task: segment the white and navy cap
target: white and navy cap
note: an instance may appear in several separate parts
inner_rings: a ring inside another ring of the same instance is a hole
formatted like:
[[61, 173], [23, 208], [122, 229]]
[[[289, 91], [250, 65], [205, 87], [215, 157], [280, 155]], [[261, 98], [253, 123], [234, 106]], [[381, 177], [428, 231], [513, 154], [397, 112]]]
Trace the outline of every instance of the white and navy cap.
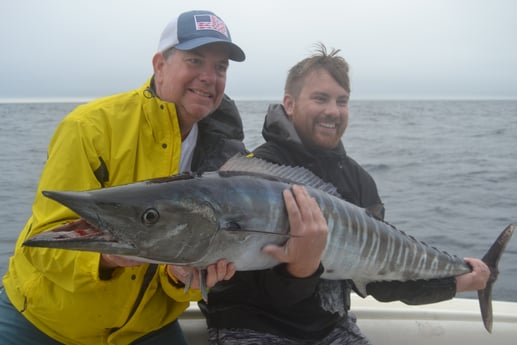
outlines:
[[198, 10], [181, 13], [176, 19], [174, 19], [167, 25], [162, 33], [158, 46], [158, 51], [161, 52], [173, 47], [179, 50], [191, 50], [210, 43], [219, 42], [226, 44], [230, 51], [229, 59], [240, 62], [245, 60], [245, 55], [241, 48], [232, 42], [230, 33], [226, 25], [223, 20], [212, 12], [203, 10]]

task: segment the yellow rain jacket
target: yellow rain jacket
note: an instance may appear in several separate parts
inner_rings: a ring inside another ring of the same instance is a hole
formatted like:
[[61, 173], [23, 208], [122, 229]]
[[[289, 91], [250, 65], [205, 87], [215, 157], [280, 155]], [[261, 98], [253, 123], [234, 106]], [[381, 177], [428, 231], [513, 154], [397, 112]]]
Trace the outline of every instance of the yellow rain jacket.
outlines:
[[185, 309], [190, 301], [201, 300], [199, 290], [190, 290], [187, 294], [169, 281], [164, 265], [159, 265], [148, 284], [144, 284], [145, 273], [151, 266], [146, 264], [133, 268], [117, 268], [110, 279], [102, 280], [99, 276], [99, 266], [100, 254], [88, 252], [22, 247], [23, 241], [32, 236], [78, 218], [75, 213], [42, 195], [41, 190], [85, 190], [124, 184], [146, 179], [178, 173], [181, 147], [181, 136], [174, 104], [165, 102], [154, 96], [147, 82], [141, 89], [100, 99], [78, 107], [60, 123], [49, 145], [48, 158], [43, 170], [32, 209], [32, 215], [18, 239], [14, 253], [3, 281], [7, 295], [15, 307], [38, 328], [51, 337], [66, 344], [128, 344], [132, 341], [175, 320]]

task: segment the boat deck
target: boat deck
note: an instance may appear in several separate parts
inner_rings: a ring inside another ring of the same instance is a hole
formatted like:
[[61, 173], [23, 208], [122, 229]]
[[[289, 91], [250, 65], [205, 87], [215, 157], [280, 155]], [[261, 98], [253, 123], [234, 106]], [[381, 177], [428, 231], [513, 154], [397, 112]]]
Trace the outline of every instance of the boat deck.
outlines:
[[[353, 293], [352, 298], [352, 311], [357, 316], [359, 328], [370, 338], [372, 344], [393, 345], [409, 344], [430, 345], [464, 344], [473, 345], [482, 344], [513, 345], [517, 343], [517, 303], [511, 302], [493, 301], [494, 318], [492, 335], [485, 330], [481, 319], [478, 300], [457, 298], [452, 300], [433, 304], [418, 306], [409, 306], [399, 302], [381, 303], [370, 297], [363, 299]], [[196, 304], [192, 303], [179, 320], [191, 345], [207, 344], [206, 323]]]

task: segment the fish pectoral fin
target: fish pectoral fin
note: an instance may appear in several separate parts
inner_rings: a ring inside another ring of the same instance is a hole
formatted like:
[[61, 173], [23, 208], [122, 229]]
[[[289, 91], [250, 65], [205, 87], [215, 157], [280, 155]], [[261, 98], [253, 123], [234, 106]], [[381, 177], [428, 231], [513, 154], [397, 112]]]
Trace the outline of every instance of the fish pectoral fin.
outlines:
[[254, 234], [267, 236], [271, 236], [277, 238], [288, 238], [290, 237], [289, 233], [284, 233], [285, 230], [275, 229], [259, 229], [248, 227], [246, 221], [244, 217], [233, 217], [222, 220], [219, 225], [219, 229], [226, 232], [230, 233], [232, 232], [236, 234], [248, 234], [252, 235]]
[[[206, 284], [207, 269], [198, 269], [198, 276], [200, 288], [203, 300], [207, 303], [208, 303], [208, 290]], [[189, 276], [185, 284], [184, 291], [185, 295], [187, 293], [191, 286], [194, 278], [194, 270], [192, 269], [189, 274]]]
[[207, 304], [208, 302], [208, 290], [206, 284], [207, 270], [205, 269], [199, 269], [198, 274], [199, 276], [200, 288], [203, 299]]
[[188, 277], [187, 281], [185, 283], [184, 289], [184, 293], [186, 294], [190, 288], [192, 284], [193, 278], [193, 270], [191, 270]]
[[223, 231], [234, 232], [237, 234], [250, 234], [268, 236], [278, 238], [285, 238], [287, 239], [291, 237], [291, 235], [287, 233], [283, 233], [279, 231], [261, 230], [245, 228], [241, 228], [240, 226], [236, 226], [233, 224], [234, 225], [229, 225], [219, 228]]

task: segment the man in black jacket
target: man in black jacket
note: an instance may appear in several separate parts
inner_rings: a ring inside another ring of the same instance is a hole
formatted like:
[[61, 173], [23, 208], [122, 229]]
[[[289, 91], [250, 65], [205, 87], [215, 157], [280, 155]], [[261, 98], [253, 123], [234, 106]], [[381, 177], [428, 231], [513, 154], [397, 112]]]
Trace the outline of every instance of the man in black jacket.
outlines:
[[[223, 281], [211, 289], [207, 303], [199, 304], [207, 317], [210, 344], [371, 344], [356, 325], [354, 316], [348, 312], [350, 305], [350, 292], [354, 287], [351, 281], [324, 280], [319, 277], [323, 271], [320, 261], [326, 239], [327, 232], [317, 227], [306, 226], [304, 236], [293, 236], [283, 247], [267, 246], [264, 250], [285, 263], [268, 270], [243, 272], [238, 272], [228, 281]], [[369, 209], [379, 218], [383, 218], [384, 210], [374, 180], [362, 167], [346, 154], [341, 138], [348, 124], [348, 105], [350, 91], [347, 62], [333, 50], [330, 54], [322, 44], [318, 53], [297, 63], [289, 72], [286, 84], [283, 105], [271, 105], [266, 116], [263, 133], [266, 143], [253, 150], [255, 156], [278, 164], [294, 166], [304, 166], [327, 182], [333, 183], [344, 199], [361, 207]], [[462, 276], [424, 281], [398, 282], [380, 282], [367, 284], [367, 293], [382, 301], [400, 300], [409, 304], [420, 304], [436, 302], [453, 298], [458, 291], [483, 289], [488, 279], [488, 267], [479, 259], [464, 259], [474, 268], [473, 272]], [[320, 220], [321, 215], [318, 206], [312, 213], [299, 204], [299, 210], [304, 219]], [[297, 201], [303, 197], [299, 190], [293, 189]], [[300, 256], [300, 248], [312, 248], [304, 252]], [[291, 231], [298, 230], [291, 221]]]

